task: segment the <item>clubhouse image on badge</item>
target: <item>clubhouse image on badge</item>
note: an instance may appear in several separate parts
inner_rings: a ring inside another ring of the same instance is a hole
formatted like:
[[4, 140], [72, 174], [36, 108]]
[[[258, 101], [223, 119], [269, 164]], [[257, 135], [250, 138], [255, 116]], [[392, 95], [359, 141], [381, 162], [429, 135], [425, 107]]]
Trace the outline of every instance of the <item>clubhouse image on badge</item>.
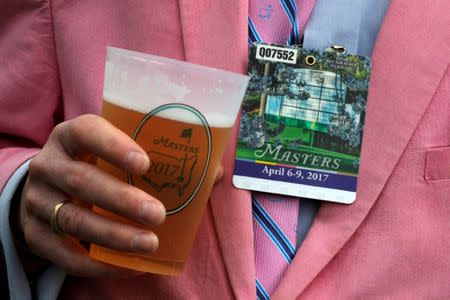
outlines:
[[238, 188], [349, 204], [355, 201], [367, 99], [371, 62], [368, 57], [317, 50], [259, 44], [252, 44], [249, 55], [249, 70], [250, 82], [244, 98], [237, 146], [233, 180], [233, 184]]

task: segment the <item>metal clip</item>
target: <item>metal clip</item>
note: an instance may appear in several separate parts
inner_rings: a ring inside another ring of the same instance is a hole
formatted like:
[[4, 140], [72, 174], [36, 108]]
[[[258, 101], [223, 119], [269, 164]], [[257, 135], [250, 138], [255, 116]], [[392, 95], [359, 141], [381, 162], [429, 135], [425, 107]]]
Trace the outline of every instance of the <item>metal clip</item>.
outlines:
[[331, 45], [331, 46], [325, 49], [324, 51], [329, 52], [335, 52], [341, 54], [345, 54], [346, 52], [346, 48], [344, 46], [338, 45]]

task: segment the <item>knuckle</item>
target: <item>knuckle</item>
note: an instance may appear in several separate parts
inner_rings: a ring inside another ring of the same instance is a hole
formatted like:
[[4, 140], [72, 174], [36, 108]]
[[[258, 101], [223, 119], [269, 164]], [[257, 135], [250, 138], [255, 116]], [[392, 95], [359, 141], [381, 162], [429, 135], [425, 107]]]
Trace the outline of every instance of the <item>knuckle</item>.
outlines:
[[29, 173], [29, 177], [34, 178], [38, 178], [40, 177], [46, 172], [47, 166], [44, 159], [41, 159], [41, 155], [38, 154], [30, 161], [28, 173]]
[[114, 201], [118, 206], [117, 208], [121, 213], [126, 215], [127, 216], [134, 217], [138, 216], [140, 207], [143, 203], [143, 201], [140, 201], [135, 199], [136, 197], [134, 189], [128, 186], [125, 186], [120, 188], [118, 194], [117, 192], [118, 197], [118, 201]]
[[123, 230], [114, 226], [110, 226], [106, 227], [103, 233], [102, 233], [104, 241], [105, 244], [109, 244], [109, 246], [114, 246], [118, 241], [122, 241], [123, 239]]
[[118, 227], [112, 228], [108, 228], [106, 232], [105, 233], [105, 237], [109, 243], [114, 243], [110, 245], [110, 246], [117, 249], [118, 250], [123, 250], [128, 251], [133, 249], [132, 244], [132, 235], [130, 231], [131, 230], [125, 229], [127, 228], [116, 226]]
[[64, 132], [64, 128], [66, 127], [69, 122], [70, 121], [64, 121], [66, 122], [62, 122], [56, 125], [53, 130], [51, 136], [59, 136]]
[[[108, 134], [103, 136], [104, 140], [102, 145], [107, 152], [114, 153], [117, 148], [122, 146], [124, 143], [124, 136], [115, 134]], [[114, 152], [111, 151], [113, 150]]]
[[51, 141], [55, 141], [57, 144], [64, 145], [64, 143], [67, 139], [67, 128], [71, 127], [69, 125], [71, 121], [66, 121], [61, 123], [60, 123], [55, 126], [49, 138], [49, 142]]
[[101, 246], [106, 247], [111, 249], [122, 250], [129, 250], [128, 246], [129, 244], [129, 232], [125, 229], [115, 224], [109, 224], [109, 226], [102, 226], [97, 228], [97, 230], [93, 236], [91, 237], [95, 243]]
[[86, 133], [86, 128], [87, 124], [83, 122], [83, 118], [80, 117], [71, 121], [69, 128], [68, 126], [70, 137], [73, 139], [78, 141], [83, 139]]
[[85, 138], [85, 136], [89, 134], [93, 129], [95, 129], [98, 119], [98, 117], [94, 115], [88, 114], [77, 117], [70, 122], [69, 130], [71, 137], [77, 140], [81, 140]]
[[40, 209], [40, 199], [41, 201], [40, 193], [31, 185], [27, 185], [24, 189], [22, 193], [22, 200], [21, 198], [22, 203], [20, 204], [24, 205], [25, 210], [29, 213], [33, 213], [35, 211]]
[[67, 188], [71, 191], [83, 190], [87, 190], [90, 181], [90, 177], [86, 171], [76, 165], [68, 170], [67, 171], [65, 175], [64, 181]]
[[133, 237], [135, 236], [137, 228], [133, 227], [133, 226], [118, 222], [107, 222], [109, 223], [104, 223], [100, 226], [98, 226], [96, 231], [93, 237], [98, 245], [108, 248], [117, 250], [122, 251], [133, 251]]

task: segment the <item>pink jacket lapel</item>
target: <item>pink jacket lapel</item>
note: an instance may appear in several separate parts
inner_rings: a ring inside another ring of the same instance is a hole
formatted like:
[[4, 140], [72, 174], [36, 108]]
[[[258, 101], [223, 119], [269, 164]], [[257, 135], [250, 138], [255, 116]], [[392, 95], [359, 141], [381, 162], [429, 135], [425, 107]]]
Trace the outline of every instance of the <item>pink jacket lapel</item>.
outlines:
[[[248, 7], [247, 2], [238, 0], [228, 1], [203, 0], [199, 1], [179, 0], [182, 29], [185, 49], [186, 60], [192, 62], [243, 73], [247, 73], [247, 21]], [[233, 171], [234, 152], [236, 141], [236, 130], [230, 138], [230, 144], [224, 158], [225, 170], [224, 178], [215, 188], [211, 196], [210, 202], [219, 241], [230, 282], [236, 298], [241, 299], [250, 299], [255, 298], [255, 290], [253, 248], [253, 235], [250, 192], [231, 188], [231, 179]]]
[[[362, 153], [361, 168], [356, 202], [349, 206], [327, 203], [323, 204], [308, 236], [288, 270], [273, 298], [291, 299], [299, 295], [346, 243], [364, 219], [377, 199], [421, 118], [446, 67], [438, 59], [448, 54], [443, 46], [445, 36], [444, 19], [446, 14], [441, 12], [445, 0], [436, 1], [431, 4], [420, 1], [403, 2], [398, 0], [392, 0], [378, 39], [373, 56], [374, 67], [372, 74]], [[185, 50], [187, 61], [245, 73], [247, 60], [247, 22], [248, 6], [247, 1], [179, 0]], [[226, 172], [223, 181], [215, 188], [210, 201], [220, 245], [231, 284], [236, 298], [255, 298], [253, 243], [250, 192], [234, 189], [231, 185], [236, 137], [235, 130], [224, 158]], [[421, 14], [422, 18], [413, 17]]]
[[248, 8], [247, 1], [241, 1], [237, 0], [227, 1], [201, 0], [197, 1], [185, 0], [179, 0], [181, 20], [184, 44], [185, 48], [186, 60], [192, 62], [242, 73], [247, 73], [247, 53], [248, 49], [247, 44], [247, 18]]
[[352, 205], [323, 204], [315, 220], [309, 235], [304, 242], [282, 282], [274, 295], [273, 299], [291, 299], [298, 296], [338, 252], [354, 233], [367, 215], [382, 191], [428, 105], [447, 66], [438, 62], [449, 54], [445, 46], [446, 31], [444, 19], [449, 15], [441, 10], [445, 5], [445, 0], [430, 3], [421, 1], [400, 1], [392, 0], [378, 37], [373, 56], [373, 69], [370, 86], [362, 153], [360, 175], [358, 183], [356, 202]]

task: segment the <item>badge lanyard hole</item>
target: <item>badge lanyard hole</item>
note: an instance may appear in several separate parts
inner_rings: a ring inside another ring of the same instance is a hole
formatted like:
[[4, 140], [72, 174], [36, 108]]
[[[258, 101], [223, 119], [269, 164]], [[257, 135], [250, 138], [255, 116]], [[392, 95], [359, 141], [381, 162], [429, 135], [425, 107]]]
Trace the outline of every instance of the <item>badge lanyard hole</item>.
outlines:
[[313, 66], [316, 62], [316, 58], [314, 56], [310, 55], [308, 55], [307, 57], [306, 55], [305, 62], [306, 64], [310, 66]]

